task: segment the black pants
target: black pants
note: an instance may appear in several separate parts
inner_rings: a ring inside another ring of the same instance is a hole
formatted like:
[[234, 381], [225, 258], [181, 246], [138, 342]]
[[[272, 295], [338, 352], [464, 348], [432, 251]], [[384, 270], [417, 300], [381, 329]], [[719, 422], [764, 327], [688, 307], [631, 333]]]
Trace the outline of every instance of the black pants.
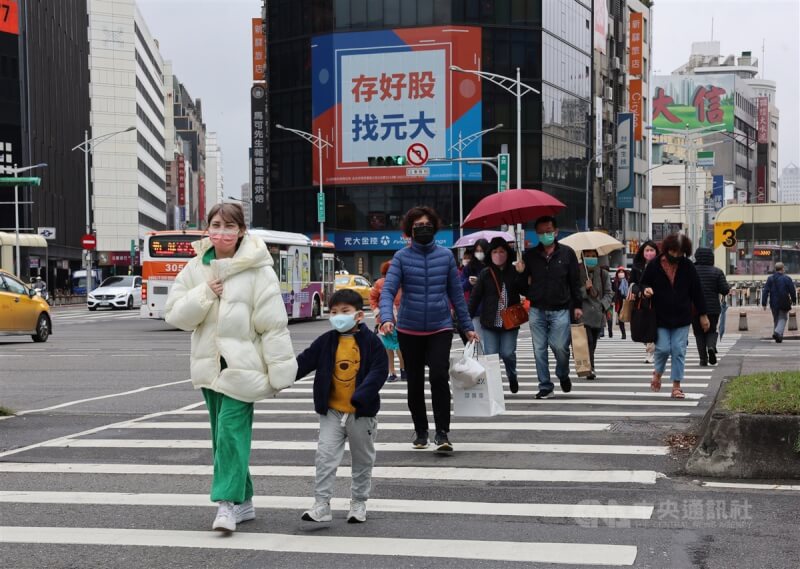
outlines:
[[710, 325], [708, 332], [703, 332], [698, 316], [694, 316], [692, 320], [692, 327], [695, 338], [698, 351], [701, 362], [707, 362], [708, 358], [708, 350], [712, 349], [716, 351], [717, 347], [717, 341], [718, 335], [717, 330], [720, 314], [708, 314]]
[[428, 335], [414, 335], [397, 332], [401, 351], [403, 353], [407, 375], [407, 394], [408, 404], [416, 432], [428, 432], [427, 408], [425, 402], [425, 365], [429, 367], [429, 377], [435, 426], [437, 431], [449, 432], [450, 420], [451, 394], [449, 384], [449, 360], [453, 333], [449, 330]]
[[602, 327], [598, 328], [593, 328], [585, 325], [585, 329], [587, 334], [588, 345], [590, 353], [590, 357], [592, 369], [593, 372], [595, 368], [595, 352], [598, 340], [600, 336], [602, 331]]

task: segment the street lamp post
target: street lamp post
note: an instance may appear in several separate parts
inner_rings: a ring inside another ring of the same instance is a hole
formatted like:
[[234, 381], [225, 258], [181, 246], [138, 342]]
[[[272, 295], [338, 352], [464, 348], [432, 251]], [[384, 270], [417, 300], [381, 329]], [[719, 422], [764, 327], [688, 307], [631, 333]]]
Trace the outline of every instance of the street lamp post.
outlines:
[[[21, 279], [20, 233], [19, 214], [19, 193], [18, 195], [19, 186], [15, 183], [14, 188], [15, 225], [15, 251], [16, 261], [15, 266], [16, 278]], [[17, 168], [16, 164], [12, 167], [4, 167], [4, 173], [12, 173], [14, 178], [18, 178], [20, 173], [39, 168], [47, 167], [46, 162], [33, 165], [19, 168]]]
[[321, 129], [318, 129], [317, 135], [277, 124], [274, 126], [279, 129], [294, 133], [313, 145], [318, 151], [318, 173], [319, 177], [318, 208], [318, 213], [320, 229], [320, 241], [325, 241], [324, 232], [324, 216], [319, 215], [320, 204], [324, 204], [323, 170], [322, 152], [323, 148], [333, 148], [333, 145], [322, 137]]
[[503, 127], [502, 123], [491, 128], [480, 131], [463, 138], [461, 132], [459, 131], [458, 141], [449, 148], [451, 155], [454, 150], [458, 152], [458, 165], [459, 171], [458, 175], [459, 187], [459, 235], [463, 238], [463, 228], [462, 226], [464, 218], [463, 205], [463, 159], [462, 154], [465, 149], [476, 140], [488, 133]]
[[[585, 194], [585, 231], [589, 231], [589, 206], [590, 180], [589, 171], [591, 166], [600, 155], [606, 150], [614, 151], [620, 148], [623, 144], [618, 144], [616, 145], [608, 145], [603, 147], [603, 150], [599, 151], [588, 160], [586, 167], [585, 185], [586, 189]], [[613, 147], [609, 149], [609, 146]]]
[[[85, 154], [85, 180], [86, 234], [91, 235], [90, 204], [89, 179], [89, 154], [93, 151], [96, 146], [117, 135], [135, 130], [136, 126], [131, 126], [126, 129], [112, 132], [89, 139], [88, 136], [88, 130], [85, 131], [84, 141], [72, 148], [72, 151], [80, 149]], [[87, 250], [86, 257], [86, 292], [88, 297], [93, 281], [91, 252]]]

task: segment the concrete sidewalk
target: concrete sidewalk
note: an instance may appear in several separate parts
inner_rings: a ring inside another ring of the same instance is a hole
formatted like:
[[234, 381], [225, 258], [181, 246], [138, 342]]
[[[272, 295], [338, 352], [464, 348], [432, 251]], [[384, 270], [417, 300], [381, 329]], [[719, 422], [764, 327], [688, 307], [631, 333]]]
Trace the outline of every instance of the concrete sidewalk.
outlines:
[[[764, 311], [760, 306], [728, 307], [725, 334], [740, 334], [741, 338], [736, 348], [737, 355], [742, 356], [740, 371], [741, 375], [767, 371], [795, 371], [800, 369], [800, 331], [788, 331], [788, 324], [784, 334], [784, 343], [778, 344], [772, 340], [773, 326], [772, 312], [768, 309]], [[738, 331], [739, 319], [742, 312], [747, 314], [748, 331]], [[762, 357], [765, 348], [769, 349], [771, 357]], [[797, 306], [792, 308], [797, 311]]]

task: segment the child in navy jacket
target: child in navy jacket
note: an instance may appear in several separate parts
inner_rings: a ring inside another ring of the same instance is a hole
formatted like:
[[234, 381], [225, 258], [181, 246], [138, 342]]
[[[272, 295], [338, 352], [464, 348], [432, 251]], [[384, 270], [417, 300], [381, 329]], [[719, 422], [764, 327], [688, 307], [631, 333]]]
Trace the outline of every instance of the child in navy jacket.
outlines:
[[320, 416], [320, 430], [315, 462], [316, 468], [315, 501], [311, 509], [303, 513], [302, 520], [328, 523], [332, 518], [330, 505], [336, 473], [344, 453], [345, 441], [349, 443], [352, 465], [351, 501], [348, 523], [366, 522], [366, 504], [371, 487], [371, 476], [375, 458], [374, 444], [377, 433], [377, 415], [380, 405], [379, 392], [388, 376], [388, 359], [382, 342], [364, 323], [363, 300], [355, 291], [345, 289], [336, 292], [330, 299], [330, 322], [333, 330], [322, 335], [297, 357], [298, 367], [297, 379], [315, 371], [313, 394], [315, 410]]

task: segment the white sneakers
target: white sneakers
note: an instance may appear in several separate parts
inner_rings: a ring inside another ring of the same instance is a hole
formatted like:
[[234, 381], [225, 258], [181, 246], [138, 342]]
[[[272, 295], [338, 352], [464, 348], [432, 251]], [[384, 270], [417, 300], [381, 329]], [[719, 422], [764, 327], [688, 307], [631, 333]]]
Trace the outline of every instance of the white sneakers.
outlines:
[[347, 519], [348, 523], [362, 523], [366, 521], [366, 502], [363, 501], [351, 500], [350, 505], [350, 510], [348, 514]]
[[[326, 502], [315, 502], [311, 509], [303, 513], [302, 519], [306, 521], [323, 522], [332, 522], [332, 516], [330, 504]], [[350, 505], [350, 509], [347, 518], [348, 523], [362, 523], [366, 521], [366, 501], [351, 500]]]
[[212, 526], [212, 530], [227, 532], [232, 532], [236, 530], [236, 516], [234, 502], [226, 501], [219, 502], [217, 514]]
[[229, 532], [235, 531], [237, 524], [255, 519], [255, 511], [252, 499], [237, 505], [229, 501], [222, 501], [218, 503], [218, 508], [217, 513], [211, 529], [218, 531]]
[[326, 502], [320, 502], [316, 501], [311, 509], [304, 512], [301, 518], [306, 521], [323, 522], [332, 522], [332, 517], [330, 504]]

